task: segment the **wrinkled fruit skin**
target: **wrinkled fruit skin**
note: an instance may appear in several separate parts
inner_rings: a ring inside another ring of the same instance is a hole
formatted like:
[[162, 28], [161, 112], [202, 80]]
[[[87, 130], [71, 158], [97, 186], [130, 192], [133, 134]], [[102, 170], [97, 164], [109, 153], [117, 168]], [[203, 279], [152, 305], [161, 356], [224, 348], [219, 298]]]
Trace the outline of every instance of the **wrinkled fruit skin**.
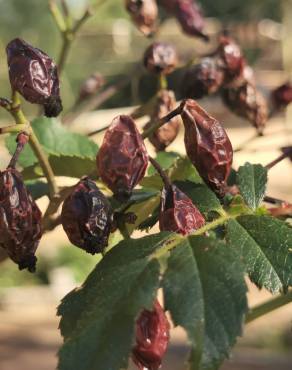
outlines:
[[160, 231], [170, 231], [178, 233], [183, 235], [187, 235], [201, 228], [205, 223], [205, 219], [197, 208], [192, 202], [190, 198], [176, 187], [175, 185], [171, 185], [171, 187], [163, 189], [161, 200], [159, 220]]
[[202, 10], [198, 3], [194, 0], [177, 0], [173, 11], [183, 30], [187, 35], [199, 37], [206, 41], [210, 40], [204, 32], [205, 22]]
[[[164, 151], [175, 139], [178, 135], [181, 123], [181, 120], [179, 116], [176, 116], [166, 124], [161, 127], [157, 130], [149, 137], [149, 141], [150, 141], [157, 151]], [[158, 95], [157, 102], [150, 120], [149, 124], [146, 125], [145, 129], [147, 129], [157, 122], [160, 119], [176, 108], [177, 103], [173, 92], [169, 90], [161, 90]]]
[[218, 92], [222, 85], [225, 77], [223, 69], [219, 66], [217, 58], [203, 58], [199, 64], [194, 66], [189, 69], [184, 80], [184, 85], [185, 93], [186, 97], [195, 99], [199, 99], [211, 94]]
[[156, 23], [158, 15], [158, 8], [157, 4], [155, 0], [126, 0], [125, 5], [127, 10], [131, 16], [132, 20], [137, 27], [144, 35], [149, 36], [156, 31]]
[[185, 128], [185, 145], [187, 154], [193, 164], [201, 176], [209, 186], [221, 196], [225, 194], [226, 183], [230, 173], [233, 159], [233, 152], [232, 145], [222, 125], [199, 106], [194, 100], [189, 99], [182, 102], [181, 106], [182, 110], [181, 114]]
[[247, 82], [243, 85], [237, 88], [224, 89], [222, 92], [222, 97], [223, 101], [228, 108], [233, 112], [238, 115], [249, 120], [252, 124], [257, 130], [259, 134], [262, 134], [266, 125], [268, 118], [268, 107], [267, 102], [263, 95], [257, 89], [253, 84]]
[[150, 311], [145, 309], [142, 311], [136, 322], [136, 344], [132, 351], [132, 358], [134, 362], [140, 370], [144, 370], [146, 368], [150, 370], [158, 370], [161, 365], [162, 359], [168, 347], [170, 326], [167, 317], [157, 299], [154, 303], [153, 310]]
[[178, 60], [177, 54], [175, 48], [171, 45], [167, 43], [155, 42], [146, 49], [144, 56], [144, 65], [147, 70], [152, 73], [157, 74], [162, 74], [166, 75], [172, 73], [177, 66]]
[[110, 205], [107, 199], [98, 188], [95, 183], [95, 182], [88, 178], [83, 178], [76, 186], [70, 195], [65, 199], [62, 210], [61, 219], [63, 227], [71, 243], [89, 253], [93, 254], [102, 252], [108, 244], [108, 240], [112, 225], [113, 215]]
[[274, 105], [277, 110], [281, 110], [286, 108], [292, 101], [292, 85], [290, 82], [286, 82], [286, 83], [273, 90], [272, 94], [272, 98]]
[[9, 69], [9, 76], [12, 89], [18, 92], [29, 102], [35, 104], [43, 105], [45, 114], [48, 117], [55, 117], [59, 115], [62, 110], [62, 105], [59, 88], [59, 81], [57, 67], [49, 56], [40, 50], [33, 47], [24, 41], [18, 38], [13, 40], [8, 44], [6, 49]]
[[133, 188], [141, 181], [145, 174], [148, 164], [148, 155], [142, 138], [132, 118], [126, 115], [122, 115], [115, 118], [106, 132], [104, 138], [102, 145], [97, 156], [97, 165], [99, 174], [102, 180], [112, 191], [117, 199], [122, 202], [128, 200], [131, 195]]
[[222, 62], [222, 67], [225, 72], [225, 84], [237, 78], [240, 78], [243, 73], [246, 62], [240, 47], [232, 38], [224, 34], [220, 36], [219, 41], [218, 55]]
[[80, 88], [79, 95], [79, 99], [80, 101], [84, 100], [93, 95], [96, 94], [99, 89], [104, 86], [105, 82], [105, 81], [102, 75], [98, 73], [93, 73], [89, 78], [84, 81]]
[[0, 246], [4, 248], [11, 259], [18, 264], [20, 270], [27, 268], [30, 272], [34, 272], [37, 259], [35, 253], [42, 235], [41, 219], [42, 215], [40, 210], [28, 191], [24, 184], [20, 174], [16, 169], [9, 168], [0, 173]]

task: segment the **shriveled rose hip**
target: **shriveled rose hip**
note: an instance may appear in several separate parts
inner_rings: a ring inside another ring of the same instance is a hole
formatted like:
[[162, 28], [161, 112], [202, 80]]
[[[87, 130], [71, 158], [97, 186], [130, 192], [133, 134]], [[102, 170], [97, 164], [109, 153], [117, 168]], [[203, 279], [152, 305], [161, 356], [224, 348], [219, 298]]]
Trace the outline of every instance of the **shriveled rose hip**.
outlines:
[[144, 56], [144, 65], [149, 72], [156, 74], [164, 74], [164, 75], [172, 73], [175, 68], [176, 68], [178, 61], [176, 50], [172, 45], [167, 43], [161, 42], [155, 42], [146, 49]]
[[162, 193], [160, 209], [159, 221], [160, 231], [170, 231], [178, 233], [183, 235], [187, 235], [202, 227], [205, 223], [205, 219], [189, 197], [175, 186], [176, 185], [172, 185], [164, 188]]
[[281, 110], [286, 108], [292, 101], [292, 86], [291, 82], [286, 82], [272, 91], [272, 98], [274, 105], [277, 110]]
[[225, 77], [223, 69], [220, 66], [217, 58], [209, 58], [207, 57], [202, 59], [200, 63], [190, 68], [186, 74], [184, 81], [184, 88], [186, 97], [195, 99], [199, 99], [204, 97], [204, 96], [216, 93], [222, 87]]
[[143, 178], [147, 168], [148, 162], [148, 155], [142, 138], [133, 120], [130, 116], [122, 115], [115, 118], [107, 130], [101, 147], [97, 156], [97, 165], [99, 174], [102, 180], [112, 191], [117, 199], [121, 201], [126, 201], [131, 195], [133, 189]]
[[131, 16], [132, 20], [140, 31], [147, 36], [151, 35], [156, 29], [156, 23], [158, 15], [158, 8], [157, 4], [155, 0], [125, 0], [125, 5], [127, 10]]
[[80, 87], [79, 96], [79, 101], [82, 101], [95, 94], [104, 85], [105, 81], [103, 77], [100, 73], [94, 73], [85, 80]]
[[36, 260], [35, 253], [42, 235], [41, 220], [41, 212], [25, 186], [23, 182], [21, 174], [15, 169], [10, 168], [0, 173], [0, 246], [4, 248], [11, 260], [18, 264], [20, 270], [27, 269], [31, 272], [35, 272]]
[[72, 192], [65, 200], [62, 208], [61, 219], [63, 227], [71, 243], [89, 253], [93, 254], [102, 252], [108, 244], [108, 240], [112, 225], [113, 219], [113, 213], [110, 205], [107, 199], [92, 180], [86, 177], [82, 179], [76, 186]]
[[168, 347], [170, 326], [163, 309], [157, 300], [154, 303], [153, 310], [148, 310], [144, 309], [141, 313], [136, 322], [136, 343], [132, 351], [132, 358], [134, 362], [140, 370], [144, 370], [146, 368], [150, 370], [158, 370], [161, 365], [162, 359]]
[[228, 108], [233, 112], [241, 117], [248, 119], [256, 129], [259, 134], [262, 134], [265, 128], [268, 117], [268, 108], [267, 101], [260, 91], [256, 87], [254, 84], [247, 82], [245, 84], [239, 87], [235, 88], [227, 88], [222, 91], [222, 97], [223, 101]]
[[57, 67], [49, 56], [39, 49], [35, 48], [21, 39], [18, 38], [13, 40], [8, 44], [6, 49], [8, 61], [10, 83], [13, 90], [19, 92], [28, 102], [35, 104], [39, 104], [43, 106], [45, 115], [49, 117], [54, 117], [59, 115], [62, 110], [62, 104], [60, 96], [59, 80], [58, 76]]
[[233, 159], [233, 151], [232, 146], [227, 134], [219, 121], [212, 117], [201, 107], [194, 100], [188, 99], [181, 103], [182, 112], [181, 114], [185, 128], [185, 145], [187, 154], [191, 161], [198, 171], [200, 175], [210, 187], [220, 195], [224, 195], [227, 181], [230, 172]]
[[[149, 138], [149, 140], [153, 145], [157, 151], [162, 151], [174, 141], [178, 134], [181, 124], [181, 120], [179, 116], [176, 116], [166, 124], [161, 127], [154, 132]], [[158, 95], [156, 104], [152, 115], [149, 124], [144, 128], [147, 129], [151, 127], [160, 119], [176, 108], [177, 103], [173, 91], [167, 90], [161, 90]]]

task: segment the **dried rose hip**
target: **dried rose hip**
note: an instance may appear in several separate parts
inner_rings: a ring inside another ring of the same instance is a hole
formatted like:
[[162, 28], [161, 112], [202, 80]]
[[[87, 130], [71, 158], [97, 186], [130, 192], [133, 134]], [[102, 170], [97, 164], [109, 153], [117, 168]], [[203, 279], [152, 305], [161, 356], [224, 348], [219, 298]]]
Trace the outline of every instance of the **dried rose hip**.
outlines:
[[222, 62], [222, 68], [224, 68], [225, 74], [225, 80], [226, 84], [236, 78], [239, 78], [243, 73], [246, 62], [241, 50], [240, 46], [229, 36], [225, 32], [220, 36], [219, 41], [218, 55]]
[[189, 69], [184, 80], [184, 85], [185, 93], [186, 97], [195, 99], [199, 99], [204, 97], [204, 96], [216, 93], [221, 87], [224, 81], [225, 76], [223, 70], [220, 66], [217, 58], [207, 58], [203, 58], [199, 64], [194, 66]]
[[42, 235], [41, 220], [41, 212], [25, 186], [23, 182], [21, 174], [15, 169], [11, 167], [0, 173], [0, 246], [4, 248], [11, 259], [18, 264], [20, 270], [27, 268], [27, 270], [34, 273], [37, 259], [35, 253]]
[[157, 300], [154, 303], [153, 310], [148, 310], [144, 309], [141, 313], [136, 322], [136, 343], [132, 351], [132, 358], [134, 362], [140, 370], [144, 370], [146, 368], [150, 370], [158, 370], [161, 365], [162, 359], [168, 347], [170, 326], [163, 309]]
[[170, 231], [182, 234], [183, 235], [187, 235], [200, 228], [205, 224], [205, 219], [197, 208], [192, 202], [191, 199], [174, 185], [170, 185], [172, 186], [163, 189], [161, 200], [159, 220], [160, 231]]
[[106, 132], [104, 138], [102, 145], [97, 156], [97, 164], [100, 176], [102, 180], [112, 191], [117, 199], [121, 201], [126, 201], [131, 195], [133, 189], [140, 181], [144, 176], [148, 163], [148, 155], [142, 138], [136, 127], [135, 123], [130, 116], [122, 115], [115, 118]]
[[107, 199], [92, 180], [87, 177], [83, 177], [69, 196], [65, 200], [62, 208], [61, 219], [63, 227], [71, 243], [89, 253], [93, 254], [102, 252], [108, 244], [108, 240], [112, 225], [113, 219], [113, 213], [110, 205]]
[[275, 108], [275, 109], [280, 110], [285, 109], [292, 101], [292, 84], [289, 82], [287, 82], [272, 91], [272, 98]]
[[25, 99], [31, 103], [43, 105], [44, 109], [45, 115], [49, 117], [57, 117], [62, 110], [62, 104], [60, 96], [57, 67], [49, 56], [40, 50], [30, 45], [21, 39], [18, 38], [13, 40], [8, 44], [6, 49], [8, 61], [10, 82], [13, 90], [19, 92]]
[[182, 102], [181, 106], [182, 110], [181, 114], [185, 128], [185, 141], [186, 151], [191, 161], [207, 184], [220, 195], [224, 195], [226, 186], [226, 182], [231, 170], [233, 158], [233, 151], [231, 143], [222, 125], [214, 118], [208, 115], [208, 113], [199, 106], [194, 100], [189, 99]]
[[105, 81], [103, 77], [100, 73], [94, 73], [86, 79], [83, 83], [80, 88], [79, 95], [79, 101], [82, 101], [95, 94], [96, 94], [99, 89], [104, 86]]
[[175, 48], [171, 44], [159, 42], [155, 42], [146, 49], [144, 56], [144, 64], [147, 70], [152, 73], [159, 74], [164, 74], [164, 75], [172, 73], [177, 66], [178, 60], [177, 54]]
[[198, 3], [194, 0], [177, 0], [173, 11], [183, 30], [186, 34], [199, 37], [208, 42], [209, 38], [204, 32], [205, 22], [202, 10]]
[[125, 2], [127, 11], [129, 12], [133, 21], [137, 27], [144, 35], [148, 36], [155, 32], [156, 28], [156, 23], [158, 15], [158, 8], [157, 4], [155, 0], [126, 0]]
[[264, 96], [257, 89], [254, 84], [247, 82], [245, 84], [239, 87], [235, 88], [224, 89], [222, 92], [222, 97], [223, 101], [228, 108], [233, 112], [241, 117], [248, 119], [257, 130], [259, 134], [262, 134], [266, 125], [268, 118], [268, 107], [267, 102]]
[[[149, 138], [149, 140], [153, 145], [157, 151], [162, 151], [174, 141], [178, 134], [181, 122], [180, 116], [176, 116], [166, 124], [161, 127], [152, 134]], [[173, 91], [167, 90], [161, 90], [159, 93], [154, 111], [151, 117], [150, 123], [146, 125], [145, 129], [148, 129], [160, 119], [176, 108], [176, 100]]]

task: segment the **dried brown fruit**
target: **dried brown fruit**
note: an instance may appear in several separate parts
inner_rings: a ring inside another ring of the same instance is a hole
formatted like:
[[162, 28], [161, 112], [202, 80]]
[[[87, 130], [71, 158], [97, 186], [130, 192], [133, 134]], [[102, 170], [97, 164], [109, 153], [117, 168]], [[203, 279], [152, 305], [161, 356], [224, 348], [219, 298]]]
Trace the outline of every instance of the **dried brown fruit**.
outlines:
[[0, 173], [0, 246], [4, 248], [11, 259], [18, 264], [20, 270], [27, 268], [30, 272], [34, 272], [37, 259], [35, 253], [42, 235], [41, 220], [41, 212], [25, 186], [23, 182], [21, 174], [14, 168], [9, 168]]
[[171, 44], [159, 42], [155, 42], [146, 49], [144, 56], [144, 64], [148, 71], [152, 73], [159, 74], [164, 74], [164, 75], [172, 73], [175, 68], [176, 68], [178, 61], [176, 50]]
[[286, 82], [272, 91], [272, 98], [275, 108], [275, 109], [280, 110], [285, 109], [292, 101], [292, 85], [290, 82]]
[[116, 198], [121, 201], [127, 200], [131, 195], [133, 189], [140, 181], [144, 176], [148, 163], [148, 155], [142, 138], [136, 127], [135, 123], [130, 116], [122, 115], [115, 118], [107, 130], [101, 147], [97, 156], [97, 164], [100, 176], [102, 180], [113, 192]]
[[220, 66], [217, 58], [209, 58], [207, 57], [202, 59], [200, 63], [190, 68], [187, 72], [184, 81], [184, 86], [185, 94], [187, 98], [199, 99], [204, 97], [204, 96], [216, 93], [221, 88], [225, 78], [225, 75], [223, 70]]
[[82, 101], [95, 94], [96, 94], [99, 89], [104, 86], [105, 82], [104, 78], [103, 77], [100, 73], [94, 73], [85, 80], [80, 87], [79, 96], [79, 101]]
[[205, 223], [205, 219], [195, 205], [193, 204], [191, 199], [174, 185], [164, 188], [162, 193], [160, 209], [159, 221], [160, 231], [170, 231], [182, 234], [183, 235], [187, 235], [202, 227]]
[[170, 326], [163, 309], [157, 300], [154, 303], [153, 310], [148, 310], [144, 309], [141, 313], [136, 322], [136, 344], [132, 350], [132, 357], [134, 362], [140, 370], [144, 370], [146, 368], [150, 370], [158, 370], [161, 365], [162, 359], [168, 347]]
[[130, 15], [133, 21], [137, 27], [144, 35], [148, 36], [155, 32], [156, 28], [156, 23], [158, 15], [158, 8], [157, 4], [155, 0], [125, 0], [126, 8]]
[[62, 110], [62, 104], [60, 96], [59, 80], [56, 66], [50, 57], [42, 51], [17, 38], [13, 40], [8, 44], [6, 49], [9, 69], [9, 76], [12, 89], [20, 93], [30, 103], [43, 105], [44, 109], [45, 115], [49, 117], [54, 117], [59, 115]]
[[189, 99], [182, 102], [181, 106], [182, 110], [181, 114], [185, 128], [185, 144], [187, 154], [191, 161], [207, 184], [220, 195], [224, 195], [226, 188], [226, 183], [230, 173], [233, 159], [233, 151], [231, 143], [222, 125], [214, 118], [208, 115], [208, 113], [193, 100]]
[[[162, 151], [174, 141], [178, 134], [181, 123], [181, 119], [178, 115], [171, 120], [167, 123], [154, 132], [149, 138], [149, 140], [153, 145], [157, 151]], [[177, 103], [173, 92], [169, 90], [161, 90], [158, 95], [156, 104], [154, 110], [149, 123], [145, 127], [145, 129], [148, 129], [160, 119], [176, 108]]]
[[235, 88], [227, 88], [222, 91], [222, 97], [223, 101], [228, 108], [233, 112], [241, 117], [248, 119], [256, 129], [260, 135], [262, 134], [266, 125], [268, 118], [268, 106], [267, 101], [260, 91], [258, 91], [255, 85], [251, 83], [247, 82], [245, 84], [239, 87]]
[[93, 254], [102, 252], [108, 244], [108, 240], [113, 221], [113, 213], [110, 205], [107, 199], [92, 180], [86, 177], [77, 184], [72, 192], [65, 200], [62, 209], [61, 219], [63, 227], [71, 243], [89, 253]]

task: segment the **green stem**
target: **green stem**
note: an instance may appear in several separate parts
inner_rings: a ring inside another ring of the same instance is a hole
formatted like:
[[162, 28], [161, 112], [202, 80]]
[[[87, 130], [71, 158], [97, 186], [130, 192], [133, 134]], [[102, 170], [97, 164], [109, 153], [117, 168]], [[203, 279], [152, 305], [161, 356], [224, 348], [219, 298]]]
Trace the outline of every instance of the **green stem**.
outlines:
[[[153, 258], [158, 259], [168, 253], [173, 249], [177, 247], [179, 244], [185, 240], [185, 237], [179, 234], [175, 234], [177, 235], [171, 235], [168, 240], [163, 242], [163, 246], [157, 250], [152, 254], [150, 258], [153, 259]], [[203, 235], [207, 232], [216, 228], [219, 226], [223, 225], [228, 221], [237, 217], [241, 215], [239, 214], [229, 214], [225, 213], [225, 214], [221, 216], [215, 220], [209, 223], [208, 223], [201, 228], [197, 230], [193, 233], [187, 236], [198, 236]]]
[[5, 127], [0, 128], [0, 134], [13, 133], [26, 132], [29, 134], [30, 130], [30, 126], [27, 124], [19, 124], [17, 125], [13, 125]]
[[249, 323], [273, 311], [287, 304], [292, 303], [292, 291], [290, 291], [285, 295], [281, 295], [259, 305], [258, 305], [251, 309], [249, 313], [246, 318], [246, 323]]
[[60, 10], [57, 5], [55, 0], [49, 0], [49, 9], [56, 24], [60, 32], [63, 33], [66, 31], [66, 24], [63, 16]]
[[168, 83], [167, 79], [165, 75], [161, 73], [159, 76], [158, 90], [164, 90], [168, 89]]

